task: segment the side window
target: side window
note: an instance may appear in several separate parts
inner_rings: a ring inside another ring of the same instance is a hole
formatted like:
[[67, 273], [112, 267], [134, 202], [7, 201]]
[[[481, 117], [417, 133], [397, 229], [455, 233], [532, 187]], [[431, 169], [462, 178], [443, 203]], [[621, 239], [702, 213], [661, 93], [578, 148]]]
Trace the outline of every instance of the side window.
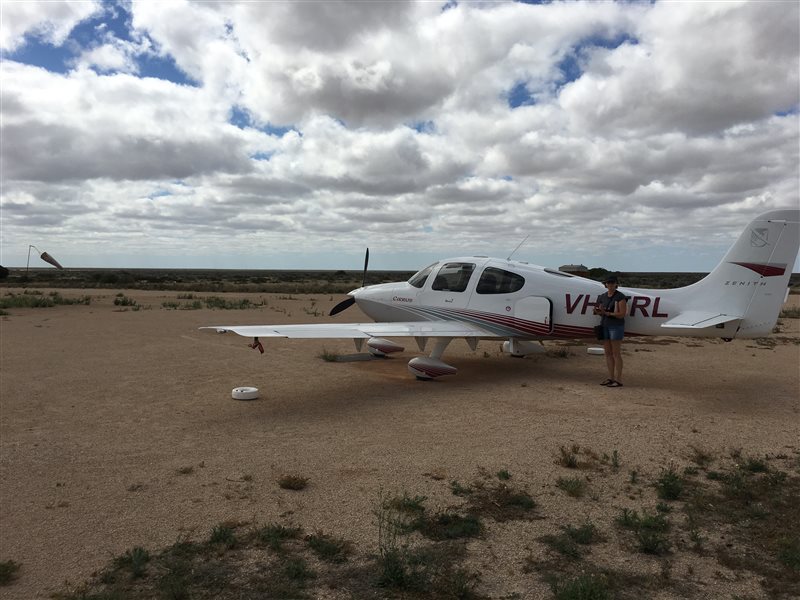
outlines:
[[477, 294], [506, 294], [515, 292], [521, 289], [524, 285], [525, 279], [521, 276], [511, 272], [496, 268], [488, 267], [483, 272], [476, 288]]
[[473, 263], [447, 263], [441, 267], [437, 274], [432, 286], [432, 290], [456, 292], [463, 292], [467, 286], [475, 267]]
[[418, 288], [422, 288], [424, 285], [433, 268], [437, 265], [435, 263], [419, 271], [408, 280], [408, 283], [414, 287]]

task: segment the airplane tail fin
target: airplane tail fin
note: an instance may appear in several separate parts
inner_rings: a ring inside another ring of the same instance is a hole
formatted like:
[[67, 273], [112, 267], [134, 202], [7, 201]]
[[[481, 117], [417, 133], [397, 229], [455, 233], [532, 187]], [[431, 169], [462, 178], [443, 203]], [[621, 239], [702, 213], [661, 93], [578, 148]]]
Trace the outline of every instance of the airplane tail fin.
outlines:
[[[716, 324], [728, 321], [739, 321], [736, 337], [757, 337], [769, 334], [776, 323], [780, 309], [786, 298], [788, 284], [800, 245], [800, 209], [786, 209], [767, 212], [757, 217], [748, 225], [717, 267], [701, 281], [679, 290], [686, 313], [718, 314]], [[687, 325], [668, 323], [663, 327], [686, 327]], [[708, 321], [701, 326], [706, 327], [715, 323]]]

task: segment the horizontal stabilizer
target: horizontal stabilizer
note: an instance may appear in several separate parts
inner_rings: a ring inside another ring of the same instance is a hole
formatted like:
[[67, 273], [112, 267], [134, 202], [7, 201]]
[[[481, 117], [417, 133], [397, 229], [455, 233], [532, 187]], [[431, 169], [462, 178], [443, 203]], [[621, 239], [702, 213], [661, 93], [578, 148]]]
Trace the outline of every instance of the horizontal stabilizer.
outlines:
[[728, 315], [715, 312], [701, 311], [687, 311], [680, 314], [666, 322], [661, 324], [662, 328], [702, 329], [733, 321], [737, 321], [744, 318], [740, 315]]

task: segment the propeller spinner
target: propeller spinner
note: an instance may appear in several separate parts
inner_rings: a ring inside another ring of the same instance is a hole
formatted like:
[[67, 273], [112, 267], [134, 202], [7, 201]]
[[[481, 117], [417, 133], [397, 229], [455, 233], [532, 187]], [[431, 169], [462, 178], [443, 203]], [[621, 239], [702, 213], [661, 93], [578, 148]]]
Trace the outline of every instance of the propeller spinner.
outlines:
[[[351, 306], [355, 303], [355, 298], [351, 296], [339, 303], [331, 309], [329, 315], [333, 316], [343, 311]], [[367, 248], [366, 250], [363, 273], [362, 280], [362, 288], [366, 286], [366, 278], [369, 259], [369, 249]]]

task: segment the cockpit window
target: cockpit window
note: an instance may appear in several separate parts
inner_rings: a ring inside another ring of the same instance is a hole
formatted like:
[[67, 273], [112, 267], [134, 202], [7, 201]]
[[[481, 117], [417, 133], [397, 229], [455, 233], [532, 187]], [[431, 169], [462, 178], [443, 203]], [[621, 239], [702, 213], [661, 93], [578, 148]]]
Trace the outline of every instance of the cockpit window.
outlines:
[[437, 265], [435, 263], [419, 271], [408, 280], [408, 283], [414, 287], [418, 288], [422, 288], [424, 285], [433, 268]]
[[523, 277], [512, 272], [492, 267], [488, 267], [483, 272], [476, 288], [477, 294], [506, 294], [515, 292], [519, 290], [524, 286], [525, 280]]
[[432, 285], [432, 290], [456, 292], [463, 292], [466, 288], [473, 272], [475, 268], [475, 264], [469, 263], [447, 263], [441, 267]]

